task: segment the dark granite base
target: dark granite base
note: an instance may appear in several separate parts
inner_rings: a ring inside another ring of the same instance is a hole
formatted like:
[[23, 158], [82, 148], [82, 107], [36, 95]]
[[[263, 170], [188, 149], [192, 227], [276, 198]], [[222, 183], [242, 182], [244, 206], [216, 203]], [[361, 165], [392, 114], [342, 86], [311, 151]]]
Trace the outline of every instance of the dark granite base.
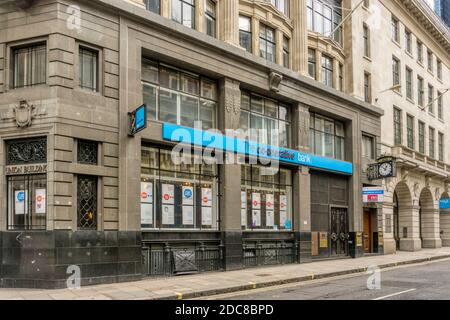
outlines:
[[308, 263], [312, 261], [312, 251], [311, 236], [311, 232], [296, 232], [295, 235], [299, 250], [298, 257], [298, 262], [301, 263]]
[[348, 241], [349, 249], [349, 254], [352, 258], [356, 258], [364, 256], [363, 237], [363, 233], [359, 231], [360, 241], [359, 245], [358, 246], [357, 236], [358, 232], [349, 232], [349, 243]]
[[228, 271], [233, 270], [238, 270], [243, 268], [243, 245], [242, 232], [222, 232], [222, 242], [224, 250], [223, 251], [224, 253], [223, 258], [224, 270]]
[[79, 231], [57, 230], [55, 231], [8, 231], [0, 232], [0, 255], [1, 259], [0, 270], [0, 287], [53, 288], [67, 288], [67, 282], [73, 273], [67, 269], [72, 266], [80, 267], [81, 285], [90, 285], [142, 279], [142, 266], [141, 233], [134, 231]]

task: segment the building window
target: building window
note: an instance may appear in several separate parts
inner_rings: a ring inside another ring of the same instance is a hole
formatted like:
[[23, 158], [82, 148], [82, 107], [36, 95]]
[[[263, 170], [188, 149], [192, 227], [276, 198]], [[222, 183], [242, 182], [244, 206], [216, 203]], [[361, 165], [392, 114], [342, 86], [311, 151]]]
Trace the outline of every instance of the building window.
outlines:
[[252, 43], [251, 22], [251, 18], [244, 16], [239, 16], [239, 36], [240, 46], [244, 48], [247, 52], [252, 52]]
[[95, 176], [79, 175], [77, 179], [77, 202], [78, 224], [78, 228], [82, 230], [97, 230], [97, 203], [98, 199], [97, 194], [97, 182], [98, 178]]
[[172, 20], [182, 24], [187, 27], [194, 29], [195, 27], [195, 0], [171, 0]]
[[411, 54], [412, 52], [412, 35], [410, 31], [409, 30], [405, 30], [405, 41], [406, 51]]
[[216, 230], [218, 226], [218, 176], [214, 158], [202, 156], [203, 161], [197, 161], [196, 155], [183, 152], [174, 163], [171, 150], [156, 148], [148, 146], [142, 146], [141, 154], [141, 227], [153, 229], [208, 229]]
[[441, 62], [438, 58], [437, 63], [437, 76], [439, 80], [442, 80], [442, 60]]
[[157, 14], [160, 14], [160, 0], [145, 0], [145, 5], [147, 10]]
[[205, 19], [205, 23], [206, 27], [205, 30], [207, 35], [214, 37], [216, 37], [216, 2], [211, 0], [207, 0], [206, 2]]
[[322, 81], [326, 86], [333, 87], [333, 59], [329, 57], [323, 55], [322, 58]]
[[283, 36], [283, 66], [287, 68], [289, 68], [290, 64], [290, 40], [285, 36]]
[[35, 45], [21, 48], [13, 49], [13, 87], [16, 88], [24, 87], [42, 84], [46, 84], [47, 53], [45, 44], [41, 45]]
[[423, 122], [419, 121], [418, 126], [419, 147], [419, 152], [423, 154], [425, 154], [425, 125]]
[[[400, 71], [400, 60], [395, 57], [393, 57], [392, 63], [393, 81], [393, 86], [401, 85], [400, 84], [400, 76], [401, 78]], [[396, 91], [399, 91], [401, 89], [396, 89]]]
[[438, 134], [438, 150], [439, 156], [438, 154], [439, 160], [439, 161], [443, 162], [444, 160], [444, 134], [440, 132]]
[[82, 164], [86, 164], [97, 165], [98, 163], [98, 143], [94, 141], [81, 140], [77, 140], [77, 162]]
[[371, 76], [369, 73], [365, 72], [364, 75], [364, 94], [365, 102], [371, 103], [372, 102], [371, 95]]
[[316, 50], [309, 48], [308, 51], [308, 75], [314, 79], [318, 79], [316, 77]]
[[241, 104], [240, 127], [243, 131], [246, 131], [250, 134], [245, 138], [264, 144], [273, 145], [283, 147], [289, 147], [291, 138], [290, 132], [291, 128], [290, 110], [289, 106], [267, 98], [258, 95], [242, 92], [241, 97]]
[[438, 103], [438, 118], [442, 120], [443, 120], [443, 94], [440, 92], [438, 92], [437, 105]]
[[344, 69], [342, 64], [340, 62], [339, 67], [339, 88], [337, 88], [341, 91], [344, 91]]
[[418, 93], [418, 105], [423, 107], [424, 105], [424, 79], [419, 76], [418, 79], [418, 85], [417, 89]]
[[341, 160], [345, 160], [344, 149], [345, 140], [344, 125], [342, 122], [331, 119], [312, 113], [310, 117], [310, 147], [312, 152], [317, 155]]
[[94, 91], [98, 91], [98, 52], [93, 50], [80, 47], [79, 52], [79, 77], [80, 87], [86, 89]]
[[[308, 23], [307, 21], [308, 29], [310, 30], [331, 38], [338, 43], [342, 45], [342, 25], [340, 25], [342, 20], [342, 9], [340, 5], [330, 5], [324, 1], [318, 0], [307, 0], [307, 15]], [[332, 34], [330, 33], [334, 30], [337, 30]]]
[[414, 117], [410, 115], [407, 115], [407, 144], [408, 148], [413, 149], [415, 148], [414, 133]]
[[413, 70], [408, 67], [406, 67], [406, 94], [407, 98], [412, 100], [413, 98]]
[[364, 157], [372, 160], [375, 159], [375, 140], [372, 136], [364, 135], [363, 133], [362, 138], [362, 157]]
[[278, 169], [274, 173], [272, 168], [258, 165], [241, 165], [241, 224], [243, 230], [256, 230], [260, 229], [265, 230], [291, 230], [293, 226], [292, 221], [292, 171], [282, 168]]
[[263, 0], [270, 3], [274, 6], [281, 12], [287, 16], [289, 16], [289, 0]]
[[435, 158], [435, 129], [431, 127], [429, 127], [429, 155], [431, 158]]
[[434, 88], [433, 86], [429, 84], [428, 87], [428, 111], [432, 114], [434, 114]]
[[402, 143], [402, 127], [401, 114], [401, 110], [394, 108], [394, 144], [397, 145], [401, 145]]
[[400, 42], [399, 25], [399, 21], [396, 17], [392, 16], [391, 22], [392, 40], [398, 43]]
[[432, 54], [431, 50], [427, 50], [427, 56], [428, 66], [428, 70], [431, 72], [433, 72], [433, 52]]
[[272, 62], [276, 62], [276, 49], [275, 36], [275, 32], [272, 28], [268, 27], [261, 23], [260, 28], [259, 42], [260, 46], [260, 56], [265, 59]]
[[217, 89], [216, 82], [198, 75], [145, 59], [143, 59], [142, 70], [143, 100], [147, 107], [148, 119], [162, 121], [190, 127], [194, 127], [194, 121], [201, 121], [203, 130], [215, 128], [216, 122]]
[[418, 62], [423, 63], [423, 45], [421, 41], [417, 40], [417, 58]]
[[370, 32], [369, 28], [365, 23], [363, 26], [363, 32], [364, 50], [364, 56], [369, 57], [370, 57]]

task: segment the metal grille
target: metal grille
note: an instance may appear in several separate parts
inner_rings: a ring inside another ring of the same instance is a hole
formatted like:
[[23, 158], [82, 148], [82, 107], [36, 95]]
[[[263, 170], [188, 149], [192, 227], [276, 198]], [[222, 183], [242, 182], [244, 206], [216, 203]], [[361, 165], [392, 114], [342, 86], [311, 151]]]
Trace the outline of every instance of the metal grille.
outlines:
[[98, 161], [98, 143], [93, 141], [79, 140], [78, 139], [77, 148], [77, 161], [78, 163], [87, 164], [97, 165]]
[[297, 261], [297, 246], [293, 243], [289, 243], [282, 241], [277, 242], [272, 242], [268, 243], [258, 242], [248, 242], [243, 245], [244, 265], [246, 267], [254, 267], [264, 265], [274, 265], [294, 263]]
[[79, 229], [97, 229], [97, 177], [91, 176], [78, 176], [78, 193], [77, 198], [78, 202], [78, 225]]
[[36, 163], [43, 163], [47, 162], [47, 141], [45, 137], [41, 138], [21, 140], [16, 140], [8, 141], [6, 145], [7, 151], [7, 165], [16, 165]]
[[176, 274], [175, 261], [176, 254], [193, 252], [195, 257], [193, 257], [192, 261], [195, 266], [197, 272], [219, 271], [223, 270], [223, 251], [220, 245], [211, 246], [201, 245], [197, 245], [196, 247], [176, 248], [172, 248], [168, 243], [164, 247], [152, 248], [151, 245], [143, 248], [144, 271], [147, 275], [154, 276], [170, 276]]

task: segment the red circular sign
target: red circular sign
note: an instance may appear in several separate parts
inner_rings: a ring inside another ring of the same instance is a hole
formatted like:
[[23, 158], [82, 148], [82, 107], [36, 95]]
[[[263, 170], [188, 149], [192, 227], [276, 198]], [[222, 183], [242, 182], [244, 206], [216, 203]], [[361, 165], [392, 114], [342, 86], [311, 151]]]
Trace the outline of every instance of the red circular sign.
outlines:
[[42, 202], [43, 198], [40, 194], [38, 197], [37, 195], [37, 202]]
[[170, 198], [171, 197], [167, 194], [163, 194], [165, 195], [163, 196], [165, 200], [169, 200]]
[[258, 204], [259, 203], [255, 200], [253, 203], [254, 206], [257, 206]]
[[203, 202], [206, 203], [207, 203], [209, 199], [207, 199], [209, 198], [205, 196], [204, 198], [203, 196]]
[[145, 199], [147, 198], [148, 194], [146, 192], [142, 192], [141, 195], [142, 198]]

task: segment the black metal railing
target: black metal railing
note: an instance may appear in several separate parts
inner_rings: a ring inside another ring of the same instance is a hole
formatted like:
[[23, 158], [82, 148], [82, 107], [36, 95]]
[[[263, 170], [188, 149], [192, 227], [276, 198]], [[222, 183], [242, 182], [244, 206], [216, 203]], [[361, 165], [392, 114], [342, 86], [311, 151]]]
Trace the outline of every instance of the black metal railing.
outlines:
[[245, 267], [252, 267], [268, 265], [290, 264], [297, 262], [297, 245], [293, 242], [283, 242], [285, 241], [270, 242], [254, 241], [244, 243], [243, 248], [243, 258]]
[[173, 247], [169, 244], [155, 248], [148, 246], [143, 246], [143, 260], [144, 274], [151, 276], [168, 276], [185, 273], [198, 272], [219, 271], [223, 270], [223, 248], [219, 245], [212, 246], [203, 244], [183, 247]]

